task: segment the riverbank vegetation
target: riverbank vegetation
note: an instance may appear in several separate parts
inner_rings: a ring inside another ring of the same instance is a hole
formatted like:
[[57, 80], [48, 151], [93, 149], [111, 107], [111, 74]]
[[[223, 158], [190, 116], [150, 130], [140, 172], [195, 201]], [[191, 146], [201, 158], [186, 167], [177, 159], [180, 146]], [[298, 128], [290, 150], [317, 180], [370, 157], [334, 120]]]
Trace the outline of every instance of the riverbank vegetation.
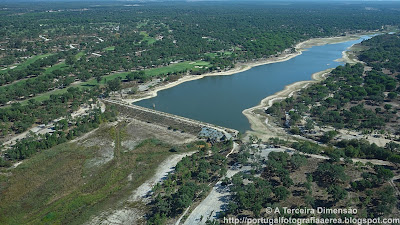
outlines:
[[385, 133], [394, 140], [398, 140], [400, 134], [399, 117], [399, 96], [400, 92], [399, 71], [399, 59], [398, 55], [399, 38], [398, 34], [374, 36], [371, 40], [363, 41], [360, 45], [368, 49], [359, 53], [359, 58], [366, 61], [366, 66], [360, 63], [353, 65], [348, 64], [335, 68], [325, 80], [300, 91], [295, 97], [288, 98], [283, 101], [274, 103], [266, 112], [278, 118], [281, 124], [289, 128], [291, 133], [301, 134], [325, 143], [331, 142], [338, 133], [332, 130], [326, 131], [321, 135], [315, 135], [315, 124], [320, 127], [330, 126], [338, 130], [343, 128], [362, 132], [366, 134], [378, 131], [383, 134]]

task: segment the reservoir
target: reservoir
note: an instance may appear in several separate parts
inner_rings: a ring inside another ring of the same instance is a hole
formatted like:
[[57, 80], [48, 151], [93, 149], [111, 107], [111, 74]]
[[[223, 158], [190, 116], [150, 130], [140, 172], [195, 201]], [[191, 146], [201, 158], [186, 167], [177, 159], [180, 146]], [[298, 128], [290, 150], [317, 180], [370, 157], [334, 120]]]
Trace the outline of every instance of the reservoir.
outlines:
[[371, 37], [369, 36], [363, 36], [359, 39], [340, 43], [311, 47], [298, 56], [286, 61], [258, 66], [246, 71], [227, 76], [211, 76], [183, 83], [177, 86], [157, 92], [159, 96], [134, 103], [137, 105], [152, 108], [154, 103], [156, 110], [178, 115], [238, 130], [243, 133], [251, 128], [247, 118], [242, 113], [243, 110], [258, 105], [262, 99], [283, 89], [287, 85], [300, 81], [310, 80], [313, 73], [336, 67], [344, 63], [334, 61], [342, 57], [342, 52], [353, 45]]

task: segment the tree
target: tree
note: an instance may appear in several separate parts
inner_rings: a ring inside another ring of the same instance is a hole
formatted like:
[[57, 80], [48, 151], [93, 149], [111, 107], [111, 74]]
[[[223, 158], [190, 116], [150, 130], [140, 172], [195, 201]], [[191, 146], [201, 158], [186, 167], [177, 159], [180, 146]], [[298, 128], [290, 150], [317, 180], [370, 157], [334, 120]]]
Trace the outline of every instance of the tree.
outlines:
[[379, 193], [379, 200], [380, 200], [377, 206], [377, 210], [379, 214], [380, 213], [386, 214], [391, 213], [396, 201], [396, 197], [394, 195], [394, 191], [392, 187], [391, 186], [387, 186], [384, 188]]
[[290, 161], [291, 167], [295, 170], [299, 169], [299, 168], [307, 163], [307, 158], [304, 156], [297, 153], [297, 154], [292, 155]]
[[75, 56], [67, 56], [65, 62], [67, 65], [73, 65], [75, 62]]
[[400, 144], [398, 144], [392, 141], [391, 141], [385, 145], [385, 148], [391, 151], [392, 152], [398, 151], [400, 148]]
[[332, 130], [330, 131], [325, 132], [323, 136], [321, 138], [321, 142], [326, 143], [330, 142], [338, 133], [337, 131]]
[[380, 166], [376, 165], [375, 167], [374, 165], [375, 172], [377, 173], [377, 177], [383, 181], [387, 181], [394, 177], [394, 176], [393, 172], [389, 169], [387, 169], [382, 166]]
[[343, 188], [338, 185], [332, 185], [328, 188], [328, 192], [331, 196], [335, 203], [336, 202], [340, 200], [345, 199], [347, 195], [347, 191]]
[[289, 175], [283, 175], [285, 176], [281, 177], [281, 179], [283, 186], [287, 187], [287, 188], [291, 187], [294, 183], [292, 179], [291, 179]]
[[275, 196], [278, 200], [284, 200], [290, 195], [290, 191], [285, 188], [285, 187], [280, 186], [278, 187], [273, 189], [273, 192]]
[[129, 73], [129, 75], [128, 73], [126, 77], [127, 81], [133, 81], [135, 77], [135, 74], [133, 73]]
[[313, 208], [315, 207], [315, 199], [310, 195], [308, 194], [304, 196], [304, 199], [305, 203]]
[[309, 130], [309, 131], [313, 129], [314, 129], [314, 123], [311, 119], [307, 119], [306, 122], [305, 129]]
[[378, 114], [383, 110], [379, 107], [375, 108], [376, 115], [377, 114]]
[[346, 180], [348, 178], [344, 171], [344, 167], [340, 165], [336, 165], [328, 162], [324, 163], [319, 164], [317, 169], [313, 178], [317, 178], [317, 179], [321, 185], [326, 186], [334, 184], [338, 182], [342, 182]]
[[384, 107], [386, 111], [389, 111], [392, 107], [392, 105], [390, 104], [385, 104]]
[[397, 97], [397, 93], [393, 92], [391, 92], [388, 94], [388, 98], [391, 99], [395, 99]]
[[102, 79], [102, 76], [101, 75], [97, 75], [96, 78], [97, 83], [100, 83]]
[[115, 78], [115, 79], [108, 81], [107, 82], [107, 89], [110, 91], [116, 91], [120, 89], [121, 87], [121, 82], [120, 78]]

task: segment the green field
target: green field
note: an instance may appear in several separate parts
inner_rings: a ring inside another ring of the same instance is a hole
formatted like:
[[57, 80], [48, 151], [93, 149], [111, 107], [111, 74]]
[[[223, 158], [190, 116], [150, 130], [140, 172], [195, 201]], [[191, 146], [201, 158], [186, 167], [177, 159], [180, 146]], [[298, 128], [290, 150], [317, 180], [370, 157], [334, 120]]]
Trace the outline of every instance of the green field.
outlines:
[[[189, 70], [195, 70], [193, 71], [199, 70], [194, 66], [201, 66], [205, 67], [210, 66], [210, 62], [200, 61], [196, 61], [195, 63], [187, 62], [183, 62], [169, 65], [164, 67], [149, 69], [145, 70], [145, 74], [152, 77], [157, 76], [163, 74], [178, 72]], [[96, 85], [104, 85], [107, 81], [112, 80], [116, 78], [126, 79], [126, 76], [131, 72], [123, 72], [119, 73], [116, 73], [104, 76], [99, 84], [96, 79], [92, 78], [85, 82], [81, 82], [81, 83], [69, 86], [70, 87], [88, 88], [92, 87]], [[63, 89], [58, 89], [38, 95], [29, 99], [34, 99], [40, 102], [49, 99], [51, 95], [63, 94], [63, 93], [67, 92], [68, 87]], [[56, 65], [47, 69], [50, 72], [56, 69], [63, 69], [68, 67], [64, 62]], [[28, 104], [29, 98], [20, 102], [23, 105]], [[47, 73], [48, 71], [44, 72]], [[30, 78], [33, 79], [35, 78]], [[25, 81], [20, 81], [23, 82]]]
[[[68, 87], [63, 89], [58, 89], [44, 93], [38, 95], [34, 97], [20, 101], [21, 106], [22, 105], [26, 105], [30, 99], [33, 99], [39, 102], [50, 99], [50, 96], [53, 95], [59, 95], [64, 93], [67, 92]], [[76, 87], [79, 85], [73, 85], [70, 87]]]
[[217, 56], [228, 56], [232, 54], [232, 52], [228, 51], [223, 51], [225, 52], [211, 53], [207, 53], [204, 55], [214, 58]]
[[51, 73], [56, 70], [62, 70], [69, 67], [69, 66], [64, 63], [66, 62], [63, 62], [56, 64], [51, 67], [47, 68], [46, 69], [44, 73], [42, 73], [46, 75]]
[[111, 46], [104, 49], [106, 51], [114, 51], [115, 50], [115, 46]]
[[146, 74], [147, 74], [151, 76], [155, 76], [161, 74], [165, 74], [169, 73], [180, 72], [186, 70], [190, 70], [190, 69], [195, 71], [199, 69], [194, 68], [196, 67], [194, 66], [209, 66], [210, 64], [209, 62], [201, 61], [196, 61], [195, 63], [191, 64], [191, 62], [183, 62], [169, 65], [169, 66], [157, 68], [146, 70]]
[[[15, 66], [14, 70], [23, 69], [25, 68], [32, 63], [39, 59], [52, 55], [52, 53], [48, 53], [48, 54], [34, 56], [27, 59], [26, 61], [16, 65], [16, 68]], [[9, 70], [11, 69], [9, 68], [8, 68], [4, 70], [0, 70], [0, 73], [4, 73], [8, 71]]]
[[[191, 70], [196, 70], [195, 66], [209, 66], [210, 64], [209, 62], [201, 61], [197, 61], [193, 64], [190, 64], [190, 62], [183, 62], [169, 65], [164, 67], [149, 69], [145, 70], [145, 74], [152, 77], [157, 76], [163, 74], [179, 72], [186, 70], [193, 69]], [[103, 85], [109, 80], [112, 80], [118, 77], [125, 80], [126, 76], [131, 72], [122, 72], [120, 73], [116, 73], [104, 76], [100, 84]], [[80, 83], [80, 86], [93, 86], [99, 83], [94, 79], [90, 79], [89, 81]]]
[[148, 41], [146, 42], [150, 45], [157, 41], [155, 38], [149, 36], [147, 32], [143, 31], [142, 32], [141, 30], [140, 35], [143, 35], [144, 36], [143, 41]]
[[80, 59], [85, 53], [85, 51], [82, 51], [80, 52], [75, 55], [75, 59]]

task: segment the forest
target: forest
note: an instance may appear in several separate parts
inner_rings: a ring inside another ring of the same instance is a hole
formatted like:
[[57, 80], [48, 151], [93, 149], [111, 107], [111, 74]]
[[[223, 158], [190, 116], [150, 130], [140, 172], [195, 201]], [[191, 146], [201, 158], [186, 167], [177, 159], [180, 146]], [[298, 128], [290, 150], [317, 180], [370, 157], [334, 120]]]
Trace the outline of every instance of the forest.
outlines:
[[[238, 157], [242, 166], [250, 166], [250, 171], [237, 173], [231, 179], [225, 179], [225, 185], [229, 185], [232, 194], [232, 198], [228, 205], [228, 209], [222, 217], [234, 216], [238, 218], [245, 217], [256, 218], [260, 217], [270, 218], [274, 216], [265, 212], [265, 208], [269, 207], [276, 208], [291, 207], [316, 209], [318, 207], [341, 208], [358, 208], [357, 215], [338, 215], [326, 213], [319, 215], [312, 215], [324, 218], [337, 218], [343, 216], [348, 216], [362, 218], [369, 218], [390, 216], [396, 205], [396, 197], [393, 189], [388, 182], [394, 175], [391, 168], [369, 164], [355, 163], [348, 161], [325, 160], [313, 158], [297, 153], [279, 152], [273, 151], [268, 154], [268, 161], [260, 155], [260, 150], [250, 145], [244, 145]], [[283, 213], [280, 215], [289, 218], [300, 218], [309, 217], [309, 214]]]

